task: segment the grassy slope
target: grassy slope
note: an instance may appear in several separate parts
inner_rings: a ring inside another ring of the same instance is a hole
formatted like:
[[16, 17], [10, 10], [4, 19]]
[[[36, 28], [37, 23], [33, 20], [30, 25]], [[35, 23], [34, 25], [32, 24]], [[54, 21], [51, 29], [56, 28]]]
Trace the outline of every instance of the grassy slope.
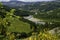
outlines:
[[30, 24], [24, 22], [17, 19], [13, 21], [11, 26], [10, 26], [8, 30], [12, 32], [24, 32], [29, 33], [31, 31], [30, 26]]

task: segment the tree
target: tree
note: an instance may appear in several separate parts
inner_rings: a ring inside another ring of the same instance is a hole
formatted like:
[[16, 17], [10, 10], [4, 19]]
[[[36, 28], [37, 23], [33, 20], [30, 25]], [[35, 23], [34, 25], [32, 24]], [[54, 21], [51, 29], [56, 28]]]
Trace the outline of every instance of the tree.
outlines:
[[[3, 7], [1, 3], [0, 4], [0, 34], [5, 36], [6, 38], [7, 34], [7, 31], [9, 26], [11, 26], [13, 20], [14, 21], [16, 17], [16, 19], [20, 17], [15, 15], [14, 16], [15, 9], [11, 9], [10, 11], [6, 11], [6, 9], [1, 9], [1, 7]], [[14, 36], [13, 33], [11, 37], [15, 37]], [[13, 38], [13, 39], [14, 39], [15, 38]]]

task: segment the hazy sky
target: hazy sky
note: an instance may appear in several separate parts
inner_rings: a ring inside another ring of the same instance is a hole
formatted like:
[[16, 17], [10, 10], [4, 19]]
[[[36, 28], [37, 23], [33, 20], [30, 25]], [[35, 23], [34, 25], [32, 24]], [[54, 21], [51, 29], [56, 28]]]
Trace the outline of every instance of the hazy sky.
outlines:
[[10, 1], [8, 0], [0, 0], [1, 1]]
[[[20, 1], [31, 2], [33, 2], [36, 1], [34, 2], [39, 1], [53, 1], [51, 0], [17, 0]], [[9, 0], [0, 0], [1, 1], [11, 1]]]

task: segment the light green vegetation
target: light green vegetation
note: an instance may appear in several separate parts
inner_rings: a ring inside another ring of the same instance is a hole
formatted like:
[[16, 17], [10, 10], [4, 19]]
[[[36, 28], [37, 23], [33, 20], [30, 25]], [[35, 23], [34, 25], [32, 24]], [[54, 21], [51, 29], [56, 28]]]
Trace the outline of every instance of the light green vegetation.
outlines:
[[17, 19], [15, 19], [12, 23], [10, 27], [9, 26], [8, 31], [15, 32], [24, 32], [29, 33], [31, 31], [30, 26], [30, 24], [24, 22]]

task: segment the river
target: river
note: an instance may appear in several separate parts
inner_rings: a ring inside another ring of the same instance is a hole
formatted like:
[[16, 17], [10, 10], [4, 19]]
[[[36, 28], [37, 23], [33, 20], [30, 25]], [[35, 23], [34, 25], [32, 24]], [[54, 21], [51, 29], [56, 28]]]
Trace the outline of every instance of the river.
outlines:
[[42, 22], [44, 21], [33, 17], [33, 15], [28, 15], [30, 16], [24, 17], [23, 18], [33, 22], [37, 24], [43, 24], [44, 26], [45, 22]]

